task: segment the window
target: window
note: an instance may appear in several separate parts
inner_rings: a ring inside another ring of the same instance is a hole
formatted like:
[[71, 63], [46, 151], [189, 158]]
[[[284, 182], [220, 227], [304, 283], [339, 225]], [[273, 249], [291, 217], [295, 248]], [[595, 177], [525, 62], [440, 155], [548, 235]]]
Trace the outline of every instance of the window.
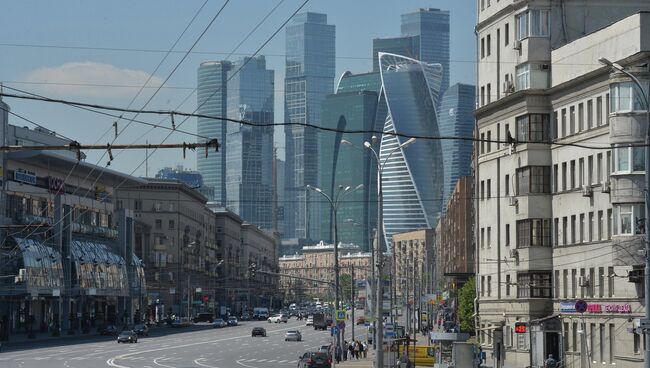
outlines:
[[558, 246], [559, 244], [559, 218], [555, 218], [554, 221], [554, 246]]
[[487, 227], [487, 247], [490, 248], [491, 246], [491, 227]]
[[481, 145], [480, 143], [481, 149], [481, 154], [485, 153], [485, 133], [481, 133]]
[[527, 248], [533, 246], [551, 246], [551, 219], [527, 219], [517, 221], [517, 248]]
[[554, 273], [555, 276], [554, 277], [555, 282], [554, 285], [554, 297], [556, 298], [560, 298], [560, 272], [559, 270], [555, 270]]
[[619, 173], [627, 173], [644, 171], [645, 165], [644, 147], [622, 147], [618, 146], [614, 148], [614, 172]]
[[584, 214], [580, 214], [579, 234], [579, 242], [582, 243], [586, 240], [585, 233], [585, 216]]
[[571, 243], [574, 244], [576, 243], [576, 234], [577, 230], [576, 223], [576, 217], [577, 216], [573, 215], [571, 217]]
[[481, 296], [484, 296], [485, 294], [485, 276], [481, 276]]
[[594, 170], [593, 163], [593, 155], [592, 155], [588, 157], [587, 178], [586, 184], [593, 184], [598, 182], [597, 179], [594, 183], [593, 176], [593, 168]]
[[505, 189], [505, 195], [508, 196], [509, 196], [510, 188], [510, 177], [509, 175], [505, 175], [505, 181], [504, 185]]
[[614, 284], [615, 276], [614, 267], [609, 266], [611, 267], [608, 267], [608, 274], [607, 272], [608, 278], [608, 297], [614, 297]]
[[570, 163], [570, 179], [571, 189], [575, 189], [576, 188], [575, 183], [576, 185], [576, 169], [575, 160], [571, 160]]
[[517, 29], [517, 35], [516, 33], [517, 40], [521, 40], [527, 37], [545, 37], [549, 35], [549, 10], [532, 9], [516, 15]]
[[175, 227], [175, 225], [174, 220], [169, 220], [168, 225], [169, 230], [173, 230]]
[[612, 209], [608, 209], [607, 212], [607, 239], [611, 239], [612, 233], [613, 214]]
[[487, 85], [486, 95], [487, 99], [487, 100], [488, 105], [491, 101], [491, 85], [489, 82]]
[[562, 190], [565, 191], [567, 190], [567, 164], [568, 163], [564, 162], [562, 164]]
[[506, 47], [509, 43], [509, 23], [506, 23], [504, 27], [504, 44]]
[[563, 271], [563, 279], [562, 283], [563, 289], [563, 297], [566, 298], [568, 297], [568, 270], [566, 269], [564, 270]]
[[601, 210], [599, 211], [598, 212], [598, 235], [597, 239], [599, 240], [603, 240], [605, 232], [604, 225], [603, 211]]
[[593, 126], [593, 100], [591, 99], [587, 101], [587, 129], [591, 129]]
[[488, 34], [486, 40], [486, 47], [487, 51], [486, 55], [489, 56], [491, 55], [491, 36], [492, 35]]
[[484, 248], [485, 246], [485, 228], [481, 228], [481, 248]]
[[518, 195], [522, 195], [540, 193], [550, 193], [550, 167], [546, 166], [528, 166], [518, 169], [517, 170], [517, 181]]
[[613, 207], [613, 226], [614, 224], [613, 234], [618, 235], [630, 235], [643, 234], [644, 232], [645, 215], [644, 211], [644, 207], [642, 203], [636, 204], [615, 204]]
[[547, 142], [549, 139], [549, 122], [550, 116], [547, 114], [530, 114], [516, 117], [517, 141], [522, 142]]
[[596, 102], [596, 126], [599, 126], [603, 124], [602, 117], [602, 97], [597, 97]]
[[518, 293], [517, 292], [519, 298], [551, 298], [552, 287], [551, 272], [541, 272], [539, 273], [523, 273], [517, 275]]
[[616, 333], [615, 324], [611, 323], [613, 324], [609, 324], [609, 361], [610, 365], [614, 360], [615, 352], [615, 339]]
[[572, 279], [572, 296], [573, 298], [577, 297], [577, 271], [576, 269], [572, 269], [571, 271]]
[[488, 179], [487, 182], [486, 196], [489, 200], [491, 197], [491, 179]]
[[[491, 131], [488, 131], [487, 134], [487, 141], [486, 143], [487, 147], [487, 151], [488, 153], [491, 152], [491, 143], [492, 145], [491, 138]], [[490, 85], [488, 83], [488, 91], [489, 91], [489, 87]], [[488, 99], [488, 104], [489, 102], [489, 97]], [[489, 94], [489, 92], [487, 93]]]
[[481, 38], [481, 58], [482, 60], [485, 56], [485, 38]]
[[530, 88], [530, 64], [525, 63], [516, 67], [516, 90], [524, 90]]
[[599, 267], [598, 270], [598, 297], [603, 298], [604, 296], [604, 288], [605, 278], [604, 271], [604, 267]]
[[561, 123], [562, 137], [566, 137], [566, 133], [567, 121], [566, 122], [567, 115], [566, 108], [563, 108], [561, 111]]
[[609, 179], [609, 175], [613, 172], [611, 162], [612, 164], [612, 159], [611, 155], [612, 153], [611, 151], [607, 151], [606, 154], [606, 171], [605, 180], [607, 180]]
[[505, 227], [505, 246], [510, 246], [510, 224], [506, 224]]
[[562, 220], [563, 220], [562, 229], [562, 244], [564, 245], [568, 244], [567, 240], [568, 230], [568, 219], [565, 215]]
[[578, 332], [578, 324], [577, 322], [573, 322], [572, 325], [572, 343], [573, 341], [572, 351], [576, 352], [576, 351], [580, 350], [578, 348], [579, 345], [578, 338], [577, 330]]
[[481, 185], [480, 195], [480, 199], [483, 200], [485, 199], [485, 181], [481, 181], [480, 187]]
[[603, 157], [602, 153], [598, 153], [596, 157], [596, 179], [595, 184], [599, 184], [603, 179], [602, 166], [602, 161]]
[[481, 88], [481, 106], [485, 105], [485, 88], [483, 85]]
[[508, 273], [508, 275], [506, 275], [506, 296], [510, 296], [511, 277]]
[[[609, 108], [611, 112], [619, 112], [640, 111], [645, 110], [645, 102], [643, 98], [643, 94], [632, 81], [628, 82], [614, 83], [610, 85], [610, 99]], [[642, 85], [644, 86], [644, 90], [647, 90], [648, 81], [641, 81]]]
[[527, 12], [519, 13], [516, 17], [516, 26], [517, 24], [516, 33], [516, 38], [517, 40], [521, 40], [527, 37], [528, 35], [528, 17]]
[[579, 103], [578, 108], [578, 130], [579, 132], [584, 130], [584, 105], [583, 103]]
[[558, 191], [559, 193], [559, 184], [558, 180], [559, 170], [558, 164], [554, 164], [553, 169], [553, 191], [557, 193]]
[[588, 240], [589, 242], [593, 241], [594, 227], [594, 212], [589, 212], [589, 216], [588, 233]]
[[571, 106], [569, 109], [569, 115], [570, 129], [569, 134], [571, 135], [575, 134], [575, 106]]
[[156, 219], [155, 222], [155, 229], [162, 229], [162, 220], [160, 219]]
[[578, 169], [578, 187], [581, 188], [583, 187], [584, 181], [584, 158], [580, 158], [579, 160]]
[[487, 276], [487, 293], [488, 297], [491, 296], [491, 292], [492, 278], [491, 276]]

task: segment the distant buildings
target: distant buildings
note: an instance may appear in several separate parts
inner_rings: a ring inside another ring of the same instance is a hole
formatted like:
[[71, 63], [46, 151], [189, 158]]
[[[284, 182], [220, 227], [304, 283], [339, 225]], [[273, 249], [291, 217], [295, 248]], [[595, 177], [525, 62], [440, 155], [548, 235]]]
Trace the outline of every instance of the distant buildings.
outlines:
[[[327, 15], [309, 12], [296, 15], [286, 29], [285, 115], [285, 122], [321, 125], [321, 105], [326, 96], [334, 91], [335, 63], [335, 26], [327, 24]], [[286, 126], [285, 131], [285, 145], [286, 149], [285, 176], [284, 238], [299, 238], [308, 239], [314, 236], [311, 232], [321, 228], [319, 208], [310, 201], [310, 197], [306, 191], [306, 185], [317, 185], [318, 177], [318, 138], [316, 130], [302, 126]]]
[[213, 188], [204, 184], [202, 175], [197, 171], [185, 169], [180, 165], [175, 168], [169, 167], [165, 167], [158, 171], [154, 178], [161, 179], [179, 180], [190, 187], [199, 191], [208, 198], [213, 198], [214, 194]]

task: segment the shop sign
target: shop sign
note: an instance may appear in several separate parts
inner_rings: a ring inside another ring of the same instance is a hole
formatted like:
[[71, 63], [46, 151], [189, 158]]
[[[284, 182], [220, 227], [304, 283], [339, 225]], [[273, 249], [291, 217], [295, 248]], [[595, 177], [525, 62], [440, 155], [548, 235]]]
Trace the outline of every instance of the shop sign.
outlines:
[[573, 301], [563, 301], [561, 302], [560, 303], [560, 312], [566, 312], [575, 313], [576, 311], [575, 306], [575, 302]]
[[65, 193], [65, 184], [63, 179], [58, 178], [50, 176], [48, 176], [48, 189], [51, 193], [56, 194], [60, 194]]
[[18, 169], [14, 171], [14, 180], [20, 182], [26, 183], [27, 184], [36, 185], [36, 175], [34, 172], [28, 171], [22, 169]]
[[[586, 313], [619, 313], [623, 314], [632, 312], [631, 304], [605, 304], [589, 303], [586, 307]], [[560, 312], [576, 313], [575, 302], [571, 301], [561, 301], [560, 304]]]

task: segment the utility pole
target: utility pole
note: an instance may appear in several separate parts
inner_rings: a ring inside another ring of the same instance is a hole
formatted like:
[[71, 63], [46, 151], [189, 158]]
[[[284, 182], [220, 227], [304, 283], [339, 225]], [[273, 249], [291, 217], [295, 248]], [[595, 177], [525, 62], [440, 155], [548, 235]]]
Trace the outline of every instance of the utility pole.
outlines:
[[356, 307], [355, 294], [355, 283], [354, 264], [352, 264], [351, 267], [351, 298], [352, 312], [351, 317], [352, 317], [350, 322], [351, 324], [351, 333], [352, 341], [355, 341], [355, 333], [354, 329], [355, 323], [355, 311]]

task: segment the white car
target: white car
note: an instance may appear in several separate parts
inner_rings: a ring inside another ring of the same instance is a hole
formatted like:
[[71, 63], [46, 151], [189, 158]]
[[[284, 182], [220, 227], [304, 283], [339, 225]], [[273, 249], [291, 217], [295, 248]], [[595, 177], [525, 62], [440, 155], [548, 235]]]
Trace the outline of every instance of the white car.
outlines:
[[270, 323], [278, 323], [282, 322], [287, 323], [288, 321], [288, 319], [286, 315], [281, 314], [277, 314], [275, 315], [270, 317], [266, 320]]
[[313, 316], [309, 316], [306, 321], [306, 326], [313, 326]]

